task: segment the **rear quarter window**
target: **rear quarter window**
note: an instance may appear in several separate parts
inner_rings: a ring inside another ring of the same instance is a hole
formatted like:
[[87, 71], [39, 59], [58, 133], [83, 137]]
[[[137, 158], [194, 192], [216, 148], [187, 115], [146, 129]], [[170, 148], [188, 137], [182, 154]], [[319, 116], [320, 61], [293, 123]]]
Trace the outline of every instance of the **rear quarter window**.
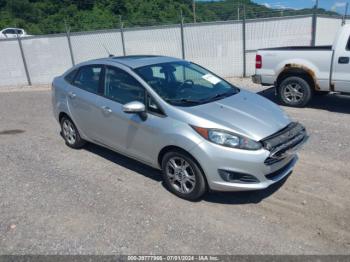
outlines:
[[89, 92], [96, 94], [98, 93], [98, 90], [100, 85], [100, 81], [102, 70], [102, 66], [100, 65], [89, 65], [85, 66], [81, 66], [77, 74], [74, 78], [73, 85], [86, 91]]
[[72, 83], [74, 79], [76, 74], [77, 74], [78, 70], [79, 69], [76, 69], [74, 70], [68, 74], [64, 77], [65, 81], [69, 82], [67, 83]]

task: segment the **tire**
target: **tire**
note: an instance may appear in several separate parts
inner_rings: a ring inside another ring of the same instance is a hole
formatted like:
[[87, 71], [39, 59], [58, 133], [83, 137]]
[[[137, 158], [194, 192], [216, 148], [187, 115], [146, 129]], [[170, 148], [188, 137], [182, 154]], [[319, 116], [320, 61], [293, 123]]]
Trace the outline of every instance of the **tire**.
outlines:
[[79, 133], [79, 132], [71, 119], [65, 116], [61, 119], [60, 123], [61, 127], [61, 133], [65, 141], [66, 145], [72, 148], [77, 149], [81, 148], [85, 145], [86, 141], [82, 139]]
[[163, 178], [166, 185], [169, 190], [176, 195], [181, 198], [192, 201], [199, 200], [207, 191], [207, 184], [203, 173], [201, 169], [194, 159], [188, 154], [179, 150], [180, 151], [172, 151], [165, 154], [162, 160], [162, 164]]
[[310, 101], [313, 95], [313, 91], [309, 83], [304, 79], [300, 77], [296, 77], [292, 76], [287, 78], [283, 80], [279, 86], [278, 90], [278, 94], [281, 101], [284, 105], [295, 107], [303, 107], [307, 105]]

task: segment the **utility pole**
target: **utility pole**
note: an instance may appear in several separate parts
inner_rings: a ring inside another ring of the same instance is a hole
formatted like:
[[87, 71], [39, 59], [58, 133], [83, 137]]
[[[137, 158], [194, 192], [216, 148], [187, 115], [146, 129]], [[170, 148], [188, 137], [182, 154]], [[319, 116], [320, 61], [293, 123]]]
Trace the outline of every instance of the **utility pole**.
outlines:
[[315, 4], [315, 8], [318, 9], [319, 4], [319, 0], [316, 0]]
[[347, 24], [346, 23], [347, 16], [349, 4], [349, 2], [346, 3], [344, 18], [343, 16], [342, 26], [343, 25]]
[[196, 0], [193, 0], [192, 4], [193, 14], [193, 22], [196, 23]]
[[240, 20], [240, 7], [238, 7], [237, 10], [237, 20]]
[[314, 46], [316, 45], [316, 38], [317, 22], [317, 15], [319, 3], [319, 0], [316, 0], [314, 8], [313, 16], [312, 21], [312, 36], [311, 45]]

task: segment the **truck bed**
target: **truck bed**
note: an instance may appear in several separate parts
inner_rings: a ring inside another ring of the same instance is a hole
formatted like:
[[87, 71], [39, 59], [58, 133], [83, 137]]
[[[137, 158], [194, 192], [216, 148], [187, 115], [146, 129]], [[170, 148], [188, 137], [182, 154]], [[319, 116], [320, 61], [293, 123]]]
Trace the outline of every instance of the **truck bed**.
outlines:
[[262, 68], [257, 70], [257, 74], [261, 75], [261, 80], [263, 84], [268, 85], [274, 84], [279, 74], [286, 65], [292, 65], [295, 67], [306, 67], [318, 81], [319, 88], [323, 90], [329, 89], [329, 81], [333, 51], [331, 46], [318, 46], [314, 47], [304, 46], [294, 46], [292, 47], [287, 47], [271, 48], [258, 50], [258, 55], [262, 55]]

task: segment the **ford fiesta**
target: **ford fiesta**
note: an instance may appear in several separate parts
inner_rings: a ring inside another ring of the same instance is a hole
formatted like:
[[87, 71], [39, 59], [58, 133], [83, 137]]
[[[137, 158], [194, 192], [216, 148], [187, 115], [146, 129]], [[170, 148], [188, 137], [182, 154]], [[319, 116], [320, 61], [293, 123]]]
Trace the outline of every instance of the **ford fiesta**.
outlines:
[[171, 192], [184, 199], [193, 200], [200, 198], [207, 190], [222, 191], [238, 191], [263, 189], [289, 175], [297, 161], [296, 152], [308, 138], [305, 128], [301, 124], [294, 122], [276, 105], [263, 97], [236, 87], [197, 64], [175, 58], [159, 56], [126, 56], [100, 59], [87, 62], [77, 65], [61, 76], [54, 78], [52, 89], [52, 99], [54, 114], [61, 126], [63, 136], [67, 145], [72, 148], [80, 148], [88, 141], [116, 151], [158, 169], [162, 170], [164, 181]]

